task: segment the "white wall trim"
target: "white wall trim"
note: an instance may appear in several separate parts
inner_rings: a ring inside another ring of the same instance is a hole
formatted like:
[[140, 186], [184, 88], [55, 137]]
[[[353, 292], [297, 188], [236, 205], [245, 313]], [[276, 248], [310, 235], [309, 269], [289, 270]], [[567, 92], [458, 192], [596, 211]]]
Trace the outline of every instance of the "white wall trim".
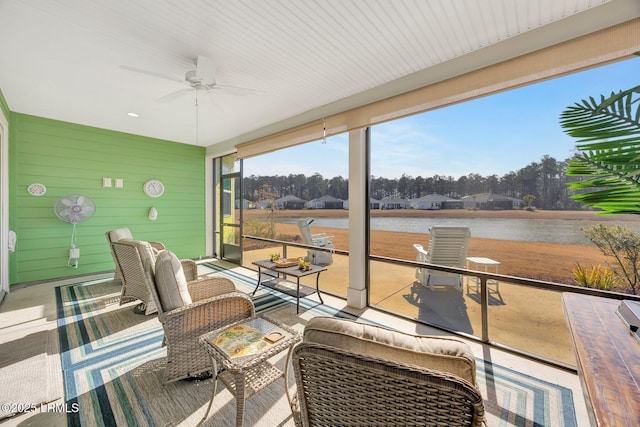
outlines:
[[9, 164], [8, 160], [9, 152], [9, 143], [8, 118], [4, 116], [4, 112], [0, 110], [0, 205], [0, 295], [3, 291], [9, 293], [9, 264], [8, 260], [9, 254], [8, 248], [9, 214]]
[[206, 256], [211, 256], [216, 252], [214, 246], [214, 235], [215, 231], [213, 210], [214, 212], [214, 197], [213, 174], [214, 169], [213, 166], [214, 158], [206, 156], [205, 159], [205, 242]]

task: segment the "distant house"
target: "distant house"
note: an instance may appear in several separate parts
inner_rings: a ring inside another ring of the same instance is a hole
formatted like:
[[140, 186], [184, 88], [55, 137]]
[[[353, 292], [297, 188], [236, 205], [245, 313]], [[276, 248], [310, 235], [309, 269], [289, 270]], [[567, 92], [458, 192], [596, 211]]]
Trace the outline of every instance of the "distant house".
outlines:
[[409, 200], [409, 207], [413, 209], [430, 210], [438, 210], [443, 208], [443, 202], [444, 202], [450, 199], [445, 196], [434, 193], [418, 198]]
[[[378, 200], [370, 198], [369, 201], [369, 209], [380, 209], [380, 200]], [[342, 209], [349, 209], [349, 199], [342, 201]]]
[[396, 197], [388, 196], [383, 198], [380, 202], [381, 206], [381, 209], [404, 209], [408, 208], [409, 202], [405, 199], [401, 199]]
[[306, 203], [306, 207], [310, 209], [343, 209], [344, 202], [341, 200], [329, 195], [323, 195], [322, 197], [312, 200]]
[[294, 210], [303, 209], [305, 206], [305, 201], [295, 196], [291, 195], [288, 195], [281, 198], [275, 200], [275, 205], [277, 209], [281, 209]]
[[272, 207], [273, 201], [271, 200], [264, 200], [256, 202], [256, 209], [268, 209]]
[[308, 209], [321, 209], [324, 207], [324, 203], [318, 199], [313, 199], [313, 200], [306, 202], [305, 207]]
[[464, 209], [464, 201], [460, 199], [449, 199], [447, 200], [442, 202], [442, 209]]
[[[242, 209], [250, 209], [252, 206], [255, 207], [255, 204], [254, 204], [248, 200], [243, 198], [242, 201]], [[237, 199], [235, 201], [235, 209], [240, 209], [240, 201], [241, 200]]]
[[501, 209], [510, 210], [514, 208], [514, 204], [513, 199], [508, 197], [489, 193], [481, 193], [473, 195], [460, 198], [464, 203], [464, 209], [500, 210]]
[[[380, 201], [372, 198], [370, 198], [369, 201], [369, 209], [380, 209]], [[344, 200], [343, 203], [343, 209], [349, 209], [349, 202], [348, 200]]]
[[524, 201], [520, 199], [509, 197], [509, 198], [512, 202], [512, 208], [515, 209], [521, 209], [524, 205]]

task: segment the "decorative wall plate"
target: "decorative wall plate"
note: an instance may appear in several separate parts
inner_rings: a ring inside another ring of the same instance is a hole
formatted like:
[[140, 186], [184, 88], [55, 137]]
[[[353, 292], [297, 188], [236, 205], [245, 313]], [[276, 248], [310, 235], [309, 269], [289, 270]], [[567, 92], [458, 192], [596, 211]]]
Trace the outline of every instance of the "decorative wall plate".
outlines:
[[145, 182], [143, 186], [143, 190], [146, 195], [150, 197], [160, 197], [164, 192], [164, 184], [160, 180], [154, 179], [150, 179]]
[[34, 184], [30, 184], [27, 188], [28, 193], [33, 196], [41, 196], [45, 194], [47, 190], [45, 186], [39, 183], [32, 183]]

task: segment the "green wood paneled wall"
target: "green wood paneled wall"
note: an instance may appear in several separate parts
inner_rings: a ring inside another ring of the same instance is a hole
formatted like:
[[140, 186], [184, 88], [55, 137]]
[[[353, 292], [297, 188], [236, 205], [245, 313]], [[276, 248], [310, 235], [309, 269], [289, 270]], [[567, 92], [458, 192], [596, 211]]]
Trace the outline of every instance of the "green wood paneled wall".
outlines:
[[[16, 252], [10, 255], [10, 283], [14, 284], [111, 270], [115, 268], [105, 237], [106, 231], [121, 227], [129, 227], [135, 239], [161, 241], [180, 258], [193, 258], [205, 255], [205, 148], [15, 113], [10, 114], [10, 182], [10, 228], [17, 233]], [[58, 198], [69, 194], [82, 194], [92, 198], [96, 204], [96, 212], [92, 218], [77, 225], [76, 244], [80, 249], [79, 268], [67, 267], [72, 230], [72, 225], [57, 218], [52, 207]], [[160, 179], [165, 185], [165, 193], [159, 198], [148, 197], [142, 192], [143, 183], [150, 178]], [[121, 178], [124, 182], [124, 188], [102, 188], [102, 177]], [[33, 183], [41, 183], [48, 189], [45, 195], [36, 197], [28, 194], [27, 187]], [[148, 211], [153, 205], [159, 212], [155, 222], [148, 219]]]

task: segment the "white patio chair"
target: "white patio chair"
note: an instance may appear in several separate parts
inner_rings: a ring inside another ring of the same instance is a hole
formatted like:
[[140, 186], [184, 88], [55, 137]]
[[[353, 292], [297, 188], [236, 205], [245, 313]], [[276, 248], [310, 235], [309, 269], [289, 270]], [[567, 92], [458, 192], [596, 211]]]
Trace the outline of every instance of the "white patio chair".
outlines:
[[[333, 251], [335, 248], [332, 242], [333, 236], [329, 236], [324, 233], [312, 234], [310, 228], [310, 224], [315, 220], [311, 218], [304, 218], [297, 221], [297, 223], [304, 244], [329, 249]], [[310, 263], [318, 265], [329, 265], [333, 263], [332, 252], [318, 251], [308, 250], [308, 256]]]
[[[470, 229], [467, 227], [440, 227], [431, 227], [430, 232], [430, 239], [428, 248], [426, 251], [421, 244], [414, 244], [414, 247], [417, 251], [417, 261], [432, 264], [450, 267], [465, 268], [465, 266], [470, 236]], [[429, 286], [432, 291], [435, 285], [441, 285], [456, 286], [462, 293], [462, 275], [423, 268], [416, 268], [416, 279], [424, 286]]]

